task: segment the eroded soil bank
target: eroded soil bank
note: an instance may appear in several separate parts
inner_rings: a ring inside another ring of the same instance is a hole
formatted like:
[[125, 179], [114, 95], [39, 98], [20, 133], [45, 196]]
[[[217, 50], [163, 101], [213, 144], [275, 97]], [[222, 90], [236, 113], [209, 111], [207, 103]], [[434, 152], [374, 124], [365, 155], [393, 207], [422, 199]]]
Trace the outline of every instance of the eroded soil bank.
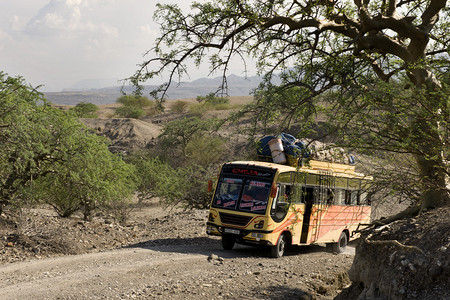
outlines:
[[360, 240], [360, 244], [356, 249], [355, 259], [349, 272], [350, 278], [353, 282], [352, 286], [346, 289], [338, 298], [342, 300], [347, 299], [390, 299], [394, 300], [401, 299], [418, 299], [423, 300], [450, 299], [450, 210], [448, 206], [437, 209], [431, 210], [417, 217], [398, 221], [376, 229], [372, 236], [368, 236], [369, 244]]

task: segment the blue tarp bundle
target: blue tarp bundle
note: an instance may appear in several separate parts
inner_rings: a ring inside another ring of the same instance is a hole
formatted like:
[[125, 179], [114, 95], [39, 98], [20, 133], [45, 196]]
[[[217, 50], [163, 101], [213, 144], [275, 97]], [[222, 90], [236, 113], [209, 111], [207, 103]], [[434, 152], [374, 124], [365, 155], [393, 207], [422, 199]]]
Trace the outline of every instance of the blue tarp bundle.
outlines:
[[269, 146], [269, 142], [273, 139], [277, 138], [281, 139], [284, 151], [288, 155], [292, 156], [295, 159], [302, 157], [309, 157], [310, 154], [305, 145], [302, 141], [298, 141], [295, 137], [289, 134], [285, 133], [281, 133], [280, 135], [276, 136], [266, 136], [260, 139], [258, 145], [257, 152], [258, 156], [262, 157], [264, 159], [271, 160], [271, 152]]
[[257, 152], [258, 156], [269, 157], [271, 157], [271, 153], [268, 142], [276, 137], [272, 136], [265, 136], [259, 140], [257, 147]]
[[284, 155], [285, 153], [288, 164], [295, 166], [297, 165], [299, 158], [310, 158], [315, 157], [315, 159], [346, 164], [354, 165], [356, 161], [354, 156], [349, 153], [345, 154], [343, 148], [329, 148], [322, 146], [318, 148], [312, 143], [310, 148], [307, 148], [304, 142], [300, 141], [290, 134], [282, 133], [276, 136], [266, 136], [260, 139], [258, 144], [257, 151], [259, 158], [265, 161], [272, 161], [272, 154], [268, 143], [273, 139], [281, 139]]

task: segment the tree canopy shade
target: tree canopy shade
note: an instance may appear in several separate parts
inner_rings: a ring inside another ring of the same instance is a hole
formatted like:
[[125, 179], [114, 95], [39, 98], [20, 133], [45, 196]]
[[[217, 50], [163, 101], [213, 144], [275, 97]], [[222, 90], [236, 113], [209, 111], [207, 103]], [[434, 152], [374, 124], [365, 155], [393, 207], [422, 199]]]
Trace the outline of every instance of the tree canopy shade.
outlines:
[[116, 201], [122, 201], [133, 193], [135, 186], [134, 168], [122, 161], [121, 157], [110, 152], [106, 140], [92, 133], [72, 114], [51, 107], [38, 91], [25, 83], [22, 78], [12, 78], [0, 71], [0, 142], [1, 146], [0, 151], [0, 211], [6, 205], [14, 203], [21, 207], [25, 200], [45, 201], [53, 205], [60, 214], [66, 216], [83, 206], [86, 218], [99, 203], [106, 204]]
[[[444, 177], [449, 174], [448, 160], [448, 138], [449, 98], [445, 74], [449, 68], [450, 18], [448, 13], [450, 8], [446, 0], [411, 1], [388, 0], [318, 1], [275, 0], [270, 1], [219, 0], [207, 2], [193, 2], [191, 11], [185, 14], [175, 5], [159, 5], [154, 18], [161, 23], [161, 34], [154, 47], [147, 52], [148, 58], [130, 80], [138, 85], [150, 78], [168, 73], [168, 82], [160, 88], [160, 98], [164, 98], [168, 85], [188, 72], [186, 63], [192, 59], [198, 66], [207, 59], [212, 73], [221, 70], [225, 74], [233, 57], [241, 58], [246, 72], [246, 58], [250, 57], [257, 61], [258, 70], [266, 76], [265, 88], [271, 87], [271, 78], [276, 75], [281, 78], [281, 85], [278, 89], [296, 88], [297, 102], [292, 108], [304, 106], [317, 107], [317, 100], [327, 101], [327, 97], [317, 97], [326, 93], [334, 94], [327, 107], [336, 107], [334, 125], [343, 132], [370, 119], [372, 132], [365, 131], [359, 136], [372, 142], [371, 147], [392, 151], [403, 151], [412, 155], [415, 159], [420, 177], [420, 203], [425, 207], [440, 205], [449, 199]], [[390, 85], [408, 87], [407, 93], [414, 98], [410, 103], [407, 97], [397, 98]], [[390, 123], [396, 137], [407, 136], [406, 142], [391, 139], [387, 126], [375, 126]], [[221, 87], [226, 88], [226, 76]], [[303, 109], [308, 112], [315, 110]]]

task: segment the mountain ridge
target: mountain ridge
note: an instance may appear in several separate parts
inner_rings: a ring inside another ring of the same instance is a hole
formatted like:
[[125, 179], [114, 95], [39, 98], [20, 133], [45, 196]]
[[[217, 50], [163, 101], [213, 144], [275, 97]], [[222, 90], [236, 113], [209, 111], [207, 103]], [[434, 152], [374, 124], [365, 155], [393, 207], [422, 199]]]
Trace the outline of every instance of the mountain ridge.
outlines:
[[[60, 92], [45, 92], [44, 94], [47, 99], [54, 104], [67, 105], [75, 105], [82, 102], [94, 103], [98, 105], [115, 103], [117, 99], [125, 93], [129, 94], [136, 90], [133, 86], [128, 85], [124, 86], [113, 86], [97, 88], [81, 88], [81, 83], [85, 84], [89, 81], [84, 81], [74, 85], [79, 88], [70, 88], [64, 89]], [[167, 92], [167, 99], [172, 100], [194, 98], [198, 96], [202, 96], [219, 91], [222, 84], [223, 77], [219, 76], [214, 78], [201, 78], [188, 82], [173, 83], [169, 88]], [[261, 82], [263, 78], [259, 76], [243, 77], [232, 74], [226, 77], [228, 87], [227, 94], [230, 96], [248, 96]], [[144, 85], [144, 95], [146, 95], [158, 87], [158, 85]], [[93, 81], [101, 82], [98, 79]]]

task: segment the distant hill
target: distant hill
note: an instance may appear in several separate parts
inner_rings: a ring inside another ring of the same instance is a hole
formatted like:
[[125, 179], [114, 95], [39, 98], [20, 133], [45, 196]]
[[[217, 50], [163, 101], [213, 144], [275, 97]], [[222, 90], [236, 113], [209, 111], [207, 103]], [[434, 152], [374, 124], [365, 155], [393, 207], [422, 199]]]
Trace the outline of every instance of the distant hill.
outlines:
[[62, 90], [62, 92], [73, 92], [86, 91], [90, 91], [106, 87], [117, 86], [115, 85], [120, 85], [120, 81], [116, 78], [96, 78], [94, 79], [87, 79], [77, 82], [71, 86]]
[[[50, 92], [44, 93], [47, 99], [54, 104], [69, 105], [75, 105], [81, 102], [93, 103], [98, 105], [115, 103], [117, 99], [122, 95], [121, 90], [128, 94], [134, 92], [134, 87], [130, 86], [114, 86], [96, 89], [86, 88], [87, 82], [82, 83], [77, 86], [66, 89], [61, 92]], [[203, 96], [218, 90], [222, 83], [222, 77], [214, 78], [203, 78], [189, 82], [174, 83], [169, 89], [167, 94], [168, 98], [173, 100], [177, 99], [194, 98], [198, 96]], [[257, 87], [262, 80], [261, 77], [255, 76], [246, 78], [234, 75], [227, 76], [228, 92], [228, 96], [246, 96], [250, 95], [251, 91]], [[144, 94], [147, 94], [158, 86], [149, 85], [144, 87]]]

